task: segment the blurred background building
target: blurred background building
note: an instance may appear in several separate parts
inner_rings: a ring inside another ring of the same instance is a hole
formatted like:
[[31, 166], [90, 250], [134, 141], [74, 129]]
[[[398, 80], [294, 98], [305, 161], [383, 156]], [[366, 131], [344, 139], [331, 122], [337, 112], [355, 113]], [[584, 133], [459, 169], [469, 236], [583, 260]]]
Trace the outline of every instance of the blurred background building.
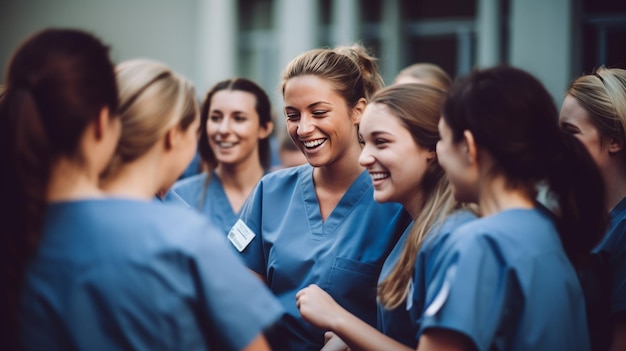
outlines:
[[51, 26], [81, 28], [92, 32], [111, 45], [113, 59], [117, 61], [140, 57], [162, 61], [195, 82], [200, 97], [218, 80], [234, 76], [243, 76], [256, 81], [265, 88], [272, 97], [276, 114], [281, 116], [280, 76], [283, 68], [295, 55], [312, 48], [362, 42], [379, 58], [384, 78], [389, 83], [401, 68], [415, 62], [430, 62], [440, 65], [453, 77], [465, 74], [475, 67], [487, 67], [501, 63], [507, 63], [529, 71], [542, 80], [559, 105], [569, 82], [574, 78], [601, 65], [626, 68], [626, 1], [622, 0], [110, 0], [1, 0], [0, 5], [0, 64], [3, 69], [2, 78], [11, 53], [22, 40], [34, 31]]

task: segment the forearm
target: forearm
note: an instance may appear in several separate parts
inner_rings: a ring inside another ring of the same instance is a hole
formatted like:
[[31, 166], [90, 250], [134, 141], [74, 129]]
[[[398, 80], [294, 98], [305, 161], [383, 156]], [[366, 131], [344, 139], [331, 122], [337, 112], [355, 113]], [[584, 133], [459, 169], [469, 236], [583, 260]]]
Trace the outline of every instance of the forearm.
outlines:
[[335, 320], [332, 331], [336, 334], [354, 351], [368, 351], [391, 350], [414, 351], [414, 349], [396, 341], [380, 332], [368, 324], [346, 311], [343, 312]]
[[613, 338], [612, 342], [611, 351], [622, 351], [626, 350], [626, 323], [620, 321], [614, 323], [613, 334]]

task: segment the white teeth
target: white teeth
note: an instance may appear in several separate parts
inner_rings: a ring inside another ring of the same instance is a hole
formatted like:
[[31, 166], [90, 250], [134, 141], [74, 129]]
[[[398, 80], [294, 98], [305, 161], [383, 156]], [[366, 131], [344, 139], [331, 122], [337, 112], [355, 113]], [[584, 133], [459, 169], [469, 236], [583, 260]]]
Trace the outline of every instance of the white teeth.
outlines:
[[320, 145], [326, 141], [328, 139], [315, 139], [317, 140], [307, 141], [303, 141], [304, 146], [308, 148], [313, 148]]
[[222, 148], [230, 148], [236, 145], [235, 143], [231, 142], [217, 142], [218, 146]]
[[370, 173], [371, 176], [373, 180], [378, 180], [387, 178], [391, 175], [389, 173], [385, 172], [377, 172], [375, 173]]

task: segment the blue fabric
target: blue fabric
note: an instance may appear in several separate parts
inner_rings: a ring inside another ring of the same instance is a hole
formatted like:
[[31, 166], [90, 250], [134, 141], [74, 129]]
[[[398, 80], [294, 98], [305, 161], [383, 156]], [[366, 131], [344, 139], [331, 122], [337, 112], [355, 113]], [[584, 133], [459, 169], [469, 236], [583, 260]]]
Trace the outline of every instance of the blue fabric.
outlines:
[[590, 267], [579, 271], [579, 275], [585, 294], [590, 334], [593, 351], [605, 351], [609, 350], [612, 337], [613, 319], [623, 322], [626, 312], [626, 197], [616, 205], [610, 213], [611, 223], [603, 239], [592, 251], [592, 259]]
[[328, 292], [343, 307], [371, 325], [376, 326], [376, 283], [383, 262], [411, 218], [398, 204], [379, 204], [374, 201], [370, 176], [365, 171], [356, 179], [327, 219], [323, 222], [312, 179], [313, 166], [305, 165], [276, 171], [263, 177], [242, 210], [241, 220], [257, 235], [243, 251], [242, 256], [248, 267], [265, 277], [270, 288], [280, 300], [289, 315], [277, 328], [270, 339], [275, 350], [319, 350], [323, 345], [323, 330], [317, 329], [302, 320], [295, 303], [295, 294], [302, 288], [314, 283]]
[[[409, 290], [410, 294], [406, 303], [390, 310], [378, 305], [378, 329], [384, 334], [412, 348], [416, 348], [418, 343], [417, 334], [419, 327], [419, 321], [424, 311], [425, 290], [427, 283], [432, 277], [432, 260], [436, 257], [442, 245], [454, 229], [477, 218], [471, 211], [460, 210], [449, 215], [443, 223], [434, 227], [432, 232], [428, 234], [417, 255], [414, 266], [414, 271], [412, 279], [412, 286]], [[379, 284], [388, 277], [398, 261], [404, 248], [405, 242], [410, 233], [412, 226], [409, 226], [388, 257], [383, 266], [379, 280]]]
[[153, 200], [158, 202], [174, 204], [180, 206], [184, 208], [191, 208], [191, 206], [177, 194], [172, 192], [173, 191], [168, 191], [163, 198], [159, 197], [160, 196], [155, 196]]
[[576, 274], [563, 249], [551, 216], [539, 209], [516, 209], [505, 211], [467, 223], [454, 231], [444, 243], [433, 263], [433, 276], [428, 285], [425, 296], [426, 306], [418, 336], [427, 328], [438, 327], [456, 331], [465, 335], [482, 351], [493, 350], [590, 350], [586, 322], [584, 298]]
[[103, 199], [53, 203], [48, 206], [40, 246], [28, 268], [21, 301], [21, 331], [26, 350], [129, 350], [199, 350], [214, 349], [239, 350], [246, 346], [263, 330], [277, 320], [282, 313], [282, 307], [260, 281], [247, 270], [220, 232], [194, 211], [160, 203], [120, 199]]
[[593, 253], [599, 256], [599, 258], [608, 270], [610, 276], [609, 280], [611, 311], [613, 313], [622, 313], [626, 312], [626, 198], [621, 200], [615, 208], [610, 212], [611, 222], [610, 227], [601, 243], [594, 249]]
[[192, 207], [203, 213], [210, 222], [217, 227], [226, 235], [239, 217], [239, 213], [235, 213], [226, 194], [221, 181], [215, 172], [212, 172], [207, 184], [208, 173], [203, 173], [178, 181], [168, 193], [179, 197]]

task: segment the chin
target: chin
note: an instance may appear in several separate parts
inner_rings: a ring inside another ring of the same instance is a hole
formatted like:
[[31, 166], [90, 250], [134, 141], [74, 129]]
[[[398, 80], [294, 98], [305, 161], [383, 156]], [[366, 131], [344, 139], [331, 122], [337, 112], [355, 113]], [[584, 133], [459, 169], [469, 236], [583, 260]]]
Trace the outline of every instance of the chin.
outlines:
[[376, 202], [380, 203], [384, 203], [392, 201], [388, 195], [377, 193], [375, 190], [373, 198]]

